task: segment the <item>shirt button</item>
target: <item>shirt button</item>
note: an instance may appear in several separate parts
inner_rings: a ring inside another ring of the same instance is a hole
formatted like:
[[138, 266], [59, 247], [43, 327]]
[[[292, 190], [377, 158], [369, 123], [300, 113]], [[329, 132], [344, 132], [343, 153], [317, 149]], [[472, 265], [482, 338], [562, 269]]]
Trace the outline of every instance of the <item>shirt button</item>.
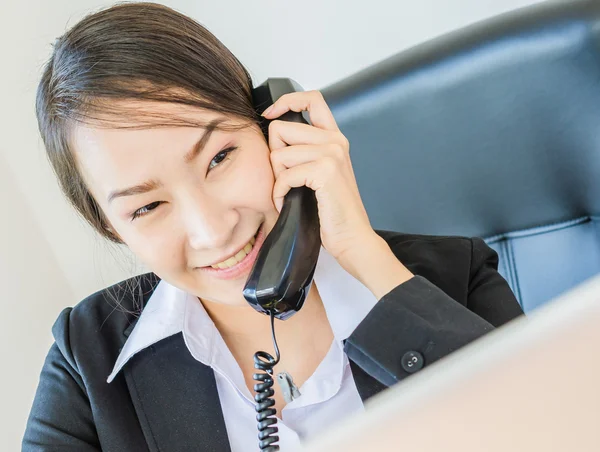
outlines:
[[406, 372], [410, 373], [414, 373], [423, 368], [424, 364], [424, 359], [422, 355], [418, 352], [414, 351], [409, 351], [402, 356], [401, 363], [402, 367]]

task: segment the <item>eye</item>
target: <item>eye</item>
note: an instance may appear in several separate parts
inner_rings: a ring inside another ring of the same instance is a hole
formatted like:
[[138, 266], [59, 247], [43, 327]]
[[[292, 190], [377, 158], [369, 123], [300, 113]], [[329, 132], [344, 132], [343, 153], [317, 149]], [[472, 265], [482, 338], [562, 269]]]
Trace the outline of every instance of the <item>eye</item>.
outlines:
[[213, 169], [213, 168], [217, 166], [225, 160], [229, 153], [233, 152], [233, 151], [237, 150], [237, 146], [233, 146], [231, 147], [223, 150], [216, 154], [214, 158], [211, 161], [209, 165], [209, 171]]
[[135, 211], [131, 216], [131, 221], [132, 221], [147, 214], [151, 211], [158, 207], [162, 202], [158, 201], [147, 205]]

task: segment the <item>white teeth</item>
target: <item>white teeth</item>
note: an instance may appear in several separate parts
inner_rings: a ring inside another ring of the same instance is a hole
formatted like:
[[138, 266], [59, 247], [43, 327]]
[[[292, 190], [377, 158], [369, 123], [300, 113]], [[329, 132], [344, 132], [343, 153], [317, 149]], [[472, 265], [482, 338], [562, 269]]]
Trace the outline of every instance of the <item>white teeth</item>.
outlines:
[[236, 262], [236, 263], [241, 261], [247, 254], [244, 250], [244, 249], [240, 250], [233, 258]]
[[234, 258], [236, 257], [232, 257], [221, 263], [226, 267], [230, 267], [236, 264], [237, 262], [238, 261]]
[[223, 262], [216, 264], [212, 265], [212, 268], [219, 269], [223, 269], [228, 268], [236, 264], [245, 258], [247, 254], [249, 254], [255, 242], [255, 238], [253, 237], [248, 244], [246, 244], [242, 250], [240, 250], [235, 256], [231, 257]]

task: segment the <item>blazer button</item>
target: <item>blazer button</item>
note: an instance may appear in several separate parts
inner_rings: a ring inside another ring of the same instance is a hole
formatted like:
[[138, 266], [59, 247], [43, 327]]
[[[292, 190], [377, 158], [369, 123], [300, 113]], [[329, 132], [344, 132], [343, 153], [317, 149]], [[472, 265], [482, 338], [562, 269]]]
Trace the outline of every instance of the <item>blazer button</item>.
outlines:
[[424, 358], [419, 352], [415, 351], [409, 351], [402, 356], [401, 363], [402, 367], [406, 372], [410, 373], [414, 373], [423, 368], [424, 364]]

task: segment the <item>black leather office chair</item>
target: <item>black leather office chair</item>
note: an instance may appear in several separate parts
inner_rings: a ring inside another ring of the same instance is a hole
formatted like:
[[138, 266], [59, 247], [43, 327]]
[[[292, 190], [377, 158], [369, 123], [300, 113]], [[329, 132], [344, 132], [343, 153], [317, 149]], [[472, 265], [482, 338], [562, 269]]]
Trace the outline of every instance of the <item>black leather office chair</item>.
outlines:
[[600, 272], [600, 1], [545, 2], [496, 17], [441, 37], [401, 53], [322, 90], [343, 132], [350, 139], [353, 162], [365, 205], [376, 228], [418, 233], [483, 237], [500, 255], [500, 273], [507, 279], [526, 312]]

